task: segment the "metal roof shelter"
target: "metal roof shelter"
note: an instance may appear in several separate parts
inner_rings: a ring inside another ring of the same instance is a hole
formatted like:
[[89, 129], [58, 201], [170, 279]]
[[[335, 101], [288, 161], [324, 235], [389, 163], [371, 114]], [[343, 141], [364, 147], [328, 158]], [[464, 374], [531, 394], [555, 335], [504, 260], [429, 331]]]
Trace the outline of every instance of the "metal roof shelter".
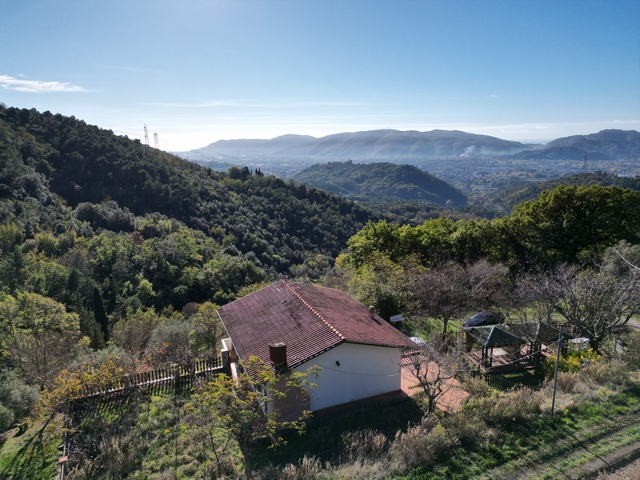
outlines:
[[506, 329], [504, 325], [491, 325], [489, 326], [481, 326], [465, 328], [467, 335], [467, 339], [468, 351], [470, 351], [474, 341], [482, 346], [481, 359], [482, 367], [489, 368], [493, 367], [494, 348], [515, 347], [519, 349], [520, 345], [527, 343], [522, 337], [513, 334]]
[[[528, 323], [519, 323], [507, 325], [503, 324], [484, 326], [472, 326], [464, 329], [467, 334], [467, 354], [484, 369], [494, 371], [498, 368], [504, 369], [508, 368], [515, 369], [533, 367], [542, 360], [544, 347], [557, 343], [560, 330], [544, 322], [530, 322]], [[494, 348], [501, 348], [511, 353], [499, 358], [506, 359], [500, 367], [494, 367]], [[472, 353], [472, 348], [477, 342], [481, 347], [481, 357], [476, 359], [477, 355]], [[574, 337], [570, 334], [563, 331], [563, 339], [567, 340]], [[522, 345], [526, 345], [524, 351]]]

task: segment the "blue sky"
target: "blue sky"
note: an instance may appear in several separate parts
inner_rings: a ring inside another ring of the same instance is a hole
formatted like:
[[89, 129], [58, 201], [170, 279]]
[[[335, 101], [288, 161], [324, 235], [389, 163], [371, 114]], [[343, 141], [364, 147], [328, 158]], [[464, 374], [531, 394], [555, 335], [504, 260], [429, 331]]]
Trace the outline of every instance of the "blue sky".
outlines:
[[455, 129], [516, 140], [543, 141], [566, 135], [592, 133], [605, 128], [640, 129], [640, 0], [627, 0], [99, 0], [0, 0], [0, 103], [68, 115], [133, 138], [143, 138], [146, 123], [153, 144], [153, 131], [158, 133], [161, 149], [176, 151], [198, 148], [220, 139], [269, 138], [289, 133], [319, 136], [340, 132], [388, 128], [407, 130]]

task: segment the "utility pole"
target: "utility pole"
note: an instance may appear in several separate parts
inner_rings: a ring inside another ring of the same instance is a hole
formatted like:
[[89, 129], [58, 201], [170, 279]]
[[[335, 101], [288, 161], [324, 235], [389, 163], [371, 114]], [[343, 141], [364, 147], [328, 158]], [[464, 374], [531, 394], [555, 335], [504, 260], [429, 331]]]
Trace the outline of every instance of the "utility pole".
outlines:
[[552, 419], [554, 416], [555, 400], [556, 396], [557, 378], [558, 371], [559, 361], [562, 345], [562, 323], [559, 326], [559, 337], [558, 342], [556, 362], [555, 366], [554, 379], [553, 393], [552, 400], [551, 413]]
[[149, 139], [147, 126], [145, 123], [144, 127], [145, 139], [145, 145], [149, 146]]
[[159, 149], [159, 139], [157, 131], [156, 133], [155, 131], [153, 135], [154, 137], [154, 145], [156, 149]]

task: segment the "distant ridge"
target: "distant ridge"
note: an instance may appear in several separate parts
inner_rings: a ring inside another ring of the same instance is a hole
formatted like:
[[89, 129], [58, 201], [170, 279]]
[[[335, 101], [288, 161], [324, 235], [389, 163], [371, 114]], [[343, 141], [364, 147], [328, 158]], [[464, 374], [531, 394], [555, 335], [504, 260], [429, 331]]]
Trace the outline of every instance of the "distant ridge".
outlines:
[[578, 135], [557, 139], [545, 145], [528, 144], [500, 139], [492, 136], [472, 134], [460, 131], [436, 130], [425, 132], [387, 129], [334, 134], [318, 138], [300, 135], [285, 135], [267, 140], [244, 139], [218, 141], [202, 148], [185, 152], [194, 155], [231, 157], [278, 158], [357, 159], [377, 160], [421, 158], [484, 158], [507, 157], [517, 159], [537, 159], [582, 160], [586, 154], [591, 160], [606, 160], [620, 158], [640, 158], [640, 133], [636, 131], [607, 130], [587, 135]]
[[387, 130], [372, 130], [359, 132], [334, 134], [318, 138], [309, 136], [293, 135], [286, 135], [267, 140], [222, 140], [189, 152], [212, 155], [250, 156], [291, 157], [299, 156], [325, 158], [365, 158], [370, 159], [426, 157], [494, 156], [504, 154], [510, 154], [533, 148], [534, 146], [483, 135], [472, 134], [459, 131], [434, 130], [427, 132]]

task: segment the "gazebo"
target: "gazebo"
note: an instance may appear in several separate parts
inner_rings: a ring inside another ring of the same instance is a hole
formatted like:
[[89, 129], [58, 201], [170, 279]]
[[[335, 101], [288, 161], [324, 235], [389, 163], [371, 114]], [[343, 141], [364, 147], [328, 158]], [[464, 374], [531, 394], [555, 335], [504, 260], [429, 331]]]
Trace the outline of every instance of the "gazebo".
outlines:
[[[535, 362], [540, 362], [542, 359], [542, 353], [543, 349], [557, 342], [559, 337], [559, 329], [543, 322], [530, 323], [519, 323], [509, 325], [510, 331], [514, 334], [519, 336], [526, 340], [528, 347], [528, 355], [532, 356]], [[574, 337], [565, 331], [563, 331], [562, 336], [563, 340], [571, 339]]]
[[[557, 342], [559, 335], [558, 329], [544, 322], [537, 322], [533, 323], [520, 323], [507, 325], [503, 324], [496, 325], [469, 327], [464, 329], [466, 333], [466, 355], [485, 372], [503, 370], [514, 370], [531, 368], [542, 361], [543, 353], [549, 346]], [[574, 338], [570, 334], [563, 332], [563, 339]], [[472, 347], [477, 344], [481, 346], [480, 352]], [[523, 350], [523, 345], [527, 346]]]

